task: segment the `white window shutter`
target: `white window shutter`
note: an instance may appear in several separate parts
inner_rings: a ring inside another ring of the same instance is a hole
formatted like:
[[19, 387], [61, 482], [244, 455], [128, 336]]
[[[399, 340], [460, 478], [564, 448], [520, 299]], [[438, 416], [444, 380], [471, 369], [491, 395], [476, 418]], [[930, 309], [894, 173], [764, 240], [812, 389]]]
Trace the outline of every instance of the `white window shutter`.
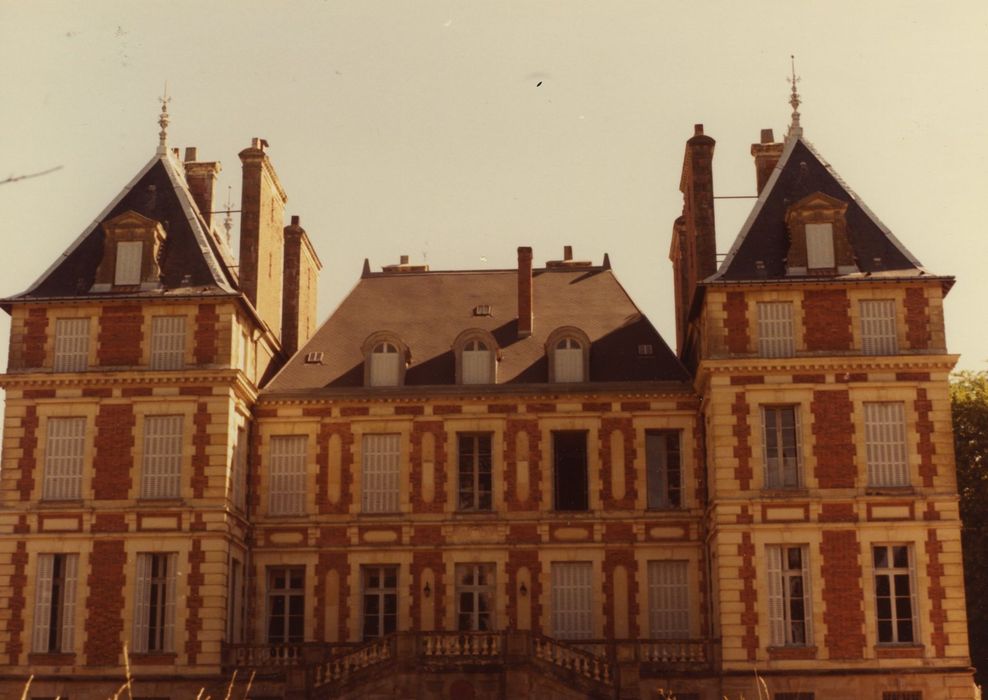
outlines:
[[143, 247], [143, 243], [139, 241], [119, 241], [117, 245], [114, 284], [119, 285], [136, 285], [141, 283], [141, 266]]
[[164, 612], [163, 651], [174, 651], [175, 604], [177, 579], [176, 575], [177, 567], [177, 553], [166, 554], [167, 569], [165, 589], [165, 605]]
[[688, 561], [651, 561], [648, 566], [650, 633], [653, 638], [662, 639], [684, 639], [689, 637], [689, 608]]
[[85, 371], [88, 366], [89, 334], [89, 318], [78, 318], [76, 319], [56, 319], [55, 328], [55, 337], [53, 359], [53, 371], [60, 372]]
[[183, 368], [185, 355], [186, 318], [182, 316], [152, 316], [150, 367], [157, 370], [178, 369]]
[[833, 228], [831, 223], [806, 224], [805, 232], [807, 251], [807, 261], [809, 269], [822, 269], [835, 267]]
[[33, 645], [33, 651], [44, 653], [48, 651], [48, 643], [50, 631], [50, 626], [53, 568], [53, 555], [49, 554], [38, 554], [36, 592], [34, 614]]
[[270, 439], [269, 452], [269, 513], [273, 515], [296, 515], [305, 513], [307, 436], [275, 436]]
[[593, 618], [592, 565], [588, 562], [558, 562], [552, 564], [553, 604], [553, 629], [556, 637], [562, 639], [585, 639], [593, 636]]
[[584, 382], [584, 349], [576, 339], [568, 338], [559, 342], [554, 350], [554, 381], [558, 383], [577, 382]]
[[892, 355], [897, 353], [896, 304], [895, 300], [861, 300], [860, 305], [862, 353], [868, 355]]
[[801, 556], [801, 572], [803, 589], [804, 611], [805, 641], [807, 645], [813, 645], [813, 627], [812, 622], [813, 618], [812, 607], [812, 583], [810, 578], [809, 555], [809, 548], [803, 545]]
[[869, 486], [906, 486], [910, 484], [906, 444], [904, 409], [902, 402], [875, 402], [864, 404]]
[[64, 580], [62, 606], [62, 622], [61, 652], [70, 654], [74, 648], [75, 597], [78, 574], [78, 554], [69, 554], [64, 556]]
[[148, 649], [149, 596], [151, 563], [152, 554], [140, 553], [137, 556], [137, 564], [134, 611], [134, 634], [132, 650], [136, 653], [146, 653]]
[[766, 550], [768, 562], [768, 604], [772, 646], [784, 646], [786, 642], [785, 604], [784, 600], [782, 574], [782, 546], [768, 546]]
[[82, 497], [82, 481], [85, 441], [86, 418], [82, 417], [58, 417], [48, 419], [47, 428], [43, 496], [44, 500], [76, 500]]
[[392, 343], [383, 343], [373, 349], [370, 355], [370, 386], [397, 386], [399, 382], [399, 354], [397, 349]]
[[363, 436], [362, 447], [362, 499], [363, 511], [385, 513], [399, 511], [400, 441], [400, 434], [369, 434]]
[[181, 494], [182, 438], [183, 416], [147, 416], [144, 425], [144, 447], [142, 471], [142, 498], [154, 499], [169, 498], [178, 498]]
[[491, 352], [484, 344], [477, 341], [471, 341], [461, 352], [462, 384], [487, 384], [492, 383], [491, 370]]
[[791, 302], [759, 302], [757, 305], [759, 345], [759, 354], [764, 357], [788, 357], [794, 354], [793, 306]]

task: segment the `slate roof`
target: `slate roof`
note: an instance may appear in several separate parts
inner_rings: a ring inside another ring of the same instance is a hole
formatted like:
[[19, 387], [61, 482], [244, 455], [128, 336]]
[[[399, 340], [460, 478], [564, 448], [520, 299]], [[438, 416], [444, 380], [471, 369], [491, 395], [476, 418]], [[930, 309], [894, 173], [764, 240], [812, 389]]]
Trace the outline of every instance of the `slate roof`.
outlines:
[[[846, 217], [849, 239], [859, 271], [838, 276], [841, 280], [872, 277], [910, 277], [928, 274], [919, 262], [851, 189], [847, 186], [836, 172], [802, 136], [788, 138], [778, 163], [720, 268], [707, 282], [787, 278], [785, 266], [789, 243], [785, 220], [786, 208], [809, 194], [819, 191], [848, 203]], [[764, 270], [759, 272], [757, 261], [763, 262]]]
[[[237, 287], [236, 277], [231, 269], [232, 253], [222, 238], [208, 229], [186, 185], [182, 167], [170, 153], [157, 153], [53, 264], [24, 292], [3, 301], [7, 302], [40, 299], [105, 296], [110, 297], [159, 297], [163, 295], [210, 294], [235, 294]], [[162, 290], [95, 293], [90, 292], [103, 254], [104, 233], [101, 224], [129, 210], [134, 211], [161, 223], [166, 232], [162, 258]]]
[[[466, 329], [489, 330], [500, 348], [501, 358], [497, 370], [498, 386], [548, 382], [548, 366], [544, 343], [555, 329], [572, 325], [585, 332], [591, 341], [590, 382], [621, 382], [688, 381], [688, 374], [655, 329], [629, 297], [608, 267], [584, 267], [576, 269], [537, 269], [533, 271], [534, 332], [528, 338], [517, 337], [517, 270], [377, 273], [365, 274], [339, 307], [264, 390], [264, 394], [357, 388], [364, 386], [362, 344], [373, 332], [392, 331], [408, 346], [411, 356], [404, 383], [406, 387], [455, 384], [454, 340]], [[324, 352], [322, 364], [306, 364], [305, 355], [311, 352]], [[475, 306], [490, 304], [493, 316], [474, 316]], [[638, 344], [653, 345], [653, 356], [638, 357]], [[395, 388], [367, 388], [366, 392], [395, 392]]]

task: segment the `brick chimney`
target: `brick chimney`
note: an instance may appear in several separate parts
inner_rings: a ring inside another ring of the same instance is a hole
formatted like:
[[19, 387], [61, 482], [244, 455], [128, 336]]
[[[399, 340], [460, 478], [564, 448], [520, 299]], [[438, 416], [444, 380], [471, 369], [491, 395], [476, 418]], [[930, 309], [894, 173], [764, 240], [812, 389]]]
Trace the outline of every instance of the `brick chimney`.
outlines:
[[775, 143], [773, 129], [761, 129], [760, 143], [752, 144], [751, 153], [755, 160], [756, 173], [757, 193], [760, 194], [771, 175], [779, 160], [783, 151], [784, 143]]
[[240, 288], [273, 333], [277, 335], [281, 333], [284, 254], [284, 238], [283, 231], [284, 209], [287, 197], [265, 152], [268, 142], [254, 137], [250, 147], [238, 153], [243, 165], [241, 205], [240, 256]]
[[283, 350], [290, 357], [314, 334], [316, 324], [318, 278], [322, 265], [305, 231], [301, 226], [299, 216], [292, 215], [290, 226], [284, 227], [284, 264], [281, 338]]
[[518, 259], [518, 319], [517, 328], [519, 337], [530, 337], [533, 331], [533, 288], [532, 265], [533, 255], [531, 247], [518, 247], [517, 251]]
[[184, 166], [187, 185], [198, 209], [206, 222], [207, 228], [211, 227], [214, 189], [217, 178], [222, 169], [219, 162], [197, 162], [197, 148], [188, 146], [185, 150]]

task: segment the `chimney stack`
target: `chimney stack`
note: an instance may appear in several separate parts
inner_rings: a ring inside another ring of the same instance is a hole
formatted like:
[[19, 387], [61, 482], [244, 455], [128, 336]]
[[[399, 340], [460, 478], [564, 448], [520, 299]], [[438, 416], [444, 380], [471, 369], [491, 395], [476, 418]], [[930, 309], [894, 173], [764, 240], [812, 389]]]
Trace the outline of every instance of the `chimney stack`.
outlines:
[[222, 169], [219, 162], [197, 162], [197, 147], [188, 147], [185, 149], [184, 166], [187, 185], [195, 203], [204, 220], [208, 230], [212, 225], [212, 217], [214, 189], [217, 178]]
[[532, 265], [533, 255], [531, 247], [518, 247], [517, 251], [518, 259], [518, 319], [517, 328], [519, 337], [528, 337], [532, 335], [533, 329], [533, 288]]
[[751, 153], [755, 158], [757, 193], [760, 194], [769, 179], [781, 156], [785, 144], [774, 142], [773, 129], [761, 129], [760, 143], [751, 145]]
[[291, 356], [306, 343], [315, 331], [317, 306], [318, 278], [322, 265], [305, 231], [301, 226], [299, 216], [293, 214], [290, 226], [284, 227], [284, 260], [282, 318], [281, 334], [283, 350], [287, 356]]

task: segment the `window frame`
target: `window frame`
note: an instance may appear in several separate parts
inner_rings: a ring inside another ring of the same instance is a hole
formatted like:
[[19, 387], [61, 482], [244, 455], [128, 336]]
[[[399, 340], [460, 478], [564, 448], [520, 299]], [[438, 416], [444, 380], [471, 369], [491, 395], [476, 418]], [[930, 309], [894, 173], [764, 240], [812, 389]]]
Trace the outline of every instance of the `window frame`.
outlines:
[[175, 653], [175, 628], [176, 568], [178, 555], [174, 552], [138, 552], [137, 557], [137, 570], [135, 578], [135, 589], [133, 647], [135, 653], [142, 654]]
[[[365, 514], [395, 514], [401, 512], [401, 457], [402, 437], [401, 433], [366, 433], [361, 436], [361, 512]], [[369, 488], [372, 483], [375, 488]]]
[[[455, 384], [468, 386], [489, 385], [497, 383], [497, 365], [500, 358], [500, 350], [496, 341], [491, 333], [483, 329], [473, 328], [462, 332], [454, 341], [452, 347], [455, 359]], [[483, 377], [473, 377], [471, 368], [484, 367]], [[484, 346], [484, 350], [476, 350], [469, 348], [473, 344], [480, 344]], [[478, 356], [468, 358], [468, 354]]]
[[307, 511], [308, 435], [271, 435], [268, 442], [267, 458], [268, 516], [292, 516], [305, 515]]
[[[800, 404], [762, 404], [760, 408], [762, 425], [762, 444], [764, 471], [763, 476], [764, 481], [763, 488], [767, 490], [792, 490], [804, 488], [803, 455], [800, 408]], [[793, 471], [796, 483], [786, 483], [786, 447], [784, 439], [786, 426], [781, 424], [778, 415], [773, 422], [769, 420], [770, 415], [787, 410], [792, 412], [793, 450], [795, 454], [793, 458]], [[771, 449], [769, 443], [770, 434], [776, 442], [775, 450]], [[777, 465], [774, 469], [773, 462]]]
[[[908, 427], [904, 401], [865, 401], [862, 405], [868, 488], [900, 488], [909, 487], [912, 483], [908, 439]], [[877, 415], [882, 411], [887, 415]]]
[[89, 353], [91, 342], [91, 323], [88, 317], [64, 317], [55, 319], [54, 328], [54, 337], [52, 347], [52, 372], [75, 372], [86, 371], [89, 367]]
[[150, 338], [148, 364], [151, 370], [174, 370], [184, 368], [188, 321], [185, 315], [171, 314], [173, 315], [152, 315], [150, 321]]
[[41, 501], [77, 501], [83, 499], [83, 481], [86, 468], [87, 429], [89, 421], [86, 416], [51, 416], [46, 419], [45, 447], [41, 491]]
[[[552, 632], [555, 639], [572, 640], [590, 639], [594, 637], [594, 614], [593, 563], [588, 561], [557, 561], [551, 563], [550, 572], [552, 617]], [[573, 582], [577, 578], [584, 579]], [[563, 572], [569, 572], [568, 576]]]
[[[405, 382], [406, 369], [410, 360], [410, 353], [407, 345], [401, 341], [397, 334], [387, 331], [379, 331], [371, 334], [364, 342], [361, 347], [361, 351], [364, 358], [364, 386], [368, 388], [376, 388], [383, 389], [403, 386]], [[393, 368], [394, 376], [393, 381], [384, 381], [377, 375], [381, 370], [376, 368], [382, 366], [380, 362], [375, 362], [376, 355], [393, 355], [395, 364]], [[376, 352], [381, 347], [391, 347], [395, 352]]]
[[[265, 638], [268, 644], [299, 644], [305, 642], [306, 582], [306, 567], [302, 565], [284, 565], [266, 567], [265, 610]], [[282, 613], [275, 613], [276, 603], [279, 599], [283, 602]], [[281, 623], [277, 634], [272, 634], [276, 621], [280, 617]], [[285, 582], [282, 586], [276, 585], [276, 579], [282, 576]], [[293, 620], [300, 623], [301, 630], [293, 630]], [[299, 586], [293, 585], [297, 577]], [[294, 610], [296, 602], [300, 612]]]
[[887, 356], [899, 354], [897, 310], [898, 306], [896, 299], [860, 299], [859, 304], [859, 310], [862, 354], [872, 356]]
[[[812, 590], [809, 555], [809, 546], [805, 544], [775, 544], [766, 546], [766, 555], [768, 575], [768, 603], [771, 647], [813, 647], [813, 626]], [[792, 569], [789, 556], [790, 552], [799, 552], [799, 569]], [[793, 589], [798, 585], [801, 591], [797, 600]], [[797, 625], [802, 625], [802, 641], [797, 632]], [[801, 619], [795, 617], [800, 605], [802, 610]]]
[[[646, 494], [646, 507], [650, 510], [665, 510], [680, 509], [684, 507], [684, 492], [682, 438], [683, 431], [679, 429], [645, 429]], [[658, 458], [649, 446], [652, 438], [662, 438], [661, 460], [653, 461]]]
[[[591, 381], [590, 374], [590, 363], [589, 359], [591, 347], [590, 339], [585, 332], [578, 328], [570, 326], [555, 329], [547, 339], [545, 345], [546, 356], [548, 360], [549, 382], [562, 384], [585, 383]], [[579, 377], [562, 375], [566, 371], [567, 363], [561, 363], [558, 355], [560, 343], [567, 343], [575, 346], [562, 349], [563, 352], [580, 350], [579, 367]]]
[[[649, 632], [651, 639], [678, 640], [689, 639], [691, 635], [691, 612], [689, 582], [689, 560], [648, 560], [646, 568], [648, 595], [648, 612]], [[680, 577], [681, 580], [669, 582], [672, 577]], [[664, 574], [674, 574], [662, 580]], [[671, 624], [663, 624], [664, 619]]]
[[[117, 240], [116, 245], [116, 251], [114, 263], [113, 286], [135, 286], [140, 285], [143, 279], [143, 262], [145, 242], [140, 240]], [[136, 251], [136, 260], [133, 256]]]
[[[555, 512], [590, 512], [589, 459], [589, 432], [585, 430], [552, 430], [553, 501], [552, 506]], [[582, 464], [568, 464], [569, 455], [566, 450], [577, 446], [577, 435], [582, 439]], [[574, 496], [574, 505], [562, 505], [564, 495]], [[572, 490], [582, 486], [582, 499]], [[568, 447], [560, 443], [573, 438], [573, 444]], [[579, 477], [579, 483], [574, 480], [574, 476]]]
[[[455, 582], [457, 630], [463, 632], [491, 632], [496, 630], [496, 564], [489, 562], [481, 563], [457, 563], [454, 568]], [[463, 610], [464, 595], [471, 603], [471, 610]], [[468, 572], [472, 577], [472, 583], [465, 583], [463, 579]], [[486, 610], [481, 610], [482, 604], [486, 604]], [[481, 623], [486, 619], [486, 625]]]
[[74, 652], [75, 609], [79, 555], [75, 553], [38, 553], [37, 563], [32, 640], [33, 653], [65, 654]]
[[831, 271], [836, 269], [835, 230], [833, 222], [806, 222], [804, 231], [806, 246], [807, 271]]
[[[181, 497], [183, 462], [183, 449], [185, 416], [180, 414], [146, 415], [143, 421], [141, 479], [140, 496], [141, 500], [158, 500], [177, 499]], [[151, 427], [160, 425], [164, 432], [156, 434]], [[167, 447], [167, 451], [155, 452], [156, 443], [158, 448]]]
[[[916, 646], [920, 644], [920, 618], [917, 591], [917, 580], [914, 548], [912, 543], [889, 543], [872, 543], [871, 547], [875, 602], [875, 635], [876, 643], [881, 646]], [[909, 601], [909, 639], [901, 639], [900, 623], [905, 622], [905, 616], [900, 614], [897, 603], [904, 598]], [[897, 589], [897, 578], [905, 576], [909, 591], [907, 596], [900, 595]], [[895, 549], [905, 549], [907, 561], [905, 565], [896, 564]], [[886, 550], [886, 557], [891, 566], [879, 566], [876, 555], [880, 549]], [[889, 595], [880, 594], [880, 578], [887, 578]], [[890, 639], [883, 639], [882, 623], [885, 619], [889, 622]], [[888, 599], [888, 617], [882, 618], [882, 599]]]
[[[756, 322], [758, 338], [758, 356], [768, 358], [777, 358], [794, 357], [796, 348], [795, 304], [791, 301], [757, 301], [756, 305]], [[770, 313], [773, 309], [779, 313]]]
[[[400, 567], [395, 564], [362, 565], [360, 569], [361, 581], [361, 638], [365, 641], [381, 638], [398, 631], [398, 602], [400, 586]], [[372, 633], [368, 628], [368, 621], [371, 617], [376, 618], [376, 631]], [[376, 611], [368, 612], [368, 603], [369, 599], [377, 599]], [[379, 584], [372, 587], [371, 582], [376, 574]], [[389, 578], [393, 579], [394, 585], [386, 585]]]
[[[457, 432], [457, 510], [464, 512], [488, 512], [493, 510], [493, 434], [488, 432]], [[464, 444], [468, 440], [470, 448], [464, 452]], [[482, 446], [486, 440], [486, 452]], [[486, 454], [486, 470], [483, 458]], [[466, 485], [464, 477], [468, 477]], [[464, 501], [465, 495], [469, 502]]]

